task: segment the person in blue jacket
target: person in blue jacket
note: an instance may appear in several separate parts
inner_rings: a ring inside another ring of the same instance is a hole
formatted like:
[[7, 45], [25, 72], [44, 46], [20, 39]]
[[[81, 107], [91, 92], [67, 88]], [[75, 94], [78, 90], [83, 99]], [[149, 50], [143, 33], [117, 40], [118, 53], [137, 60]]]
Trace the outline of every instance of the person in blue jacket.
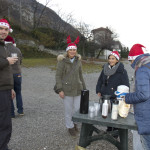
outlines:
[[[115, 93], [113, 92], [117, 91], [117, 86], [121, 85], [125, 85], [129, 87], [129, 81], [128, 77], [127, 72], [125, 69], [123, 64], [119, 61], [120, 57], [118, 51], [112, 51], [108, 57], [108, 63], [106, 63], [103, 67], [103, 69], [98, 79], [98, 81], [96, 87], [96, 94], [100, 97], [104, 95], [111, 95], [110, 99], [111, 101], [112, 102], [116, 97]], [[108, 131], [110, 131], [115, 130], [111, 127], [108, 127], [107, 130]]]
[[146, 48], [142, 45], [140, 44], [137, 44], [133, 45], [130, 51], [128, 56], [128, 60], [131, 61], [131, 66], [135, 71], [135, 92], [132, 93], [128, 93], [125, 98], [125, 102], [128, 104], [133, 104], [134, 110], [134, 114], [135, 120], [137, 124], [138, 128], [138, 134], [140, 135], [140, 139], [144, 150], [150, 150], [150, 54], [144, 54], [144, 52], [142, 48]]

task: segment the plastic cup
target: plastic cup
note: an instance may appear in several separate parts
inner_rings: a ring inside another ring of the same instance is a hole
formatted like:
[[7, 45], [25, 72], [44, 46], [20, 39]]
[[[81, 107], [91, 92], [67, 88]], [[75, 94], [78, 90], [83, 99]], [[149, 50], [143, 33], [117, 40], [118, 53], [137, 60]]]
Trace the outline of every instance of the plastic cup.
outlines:
[[17, 57], [17, 53], [11, 53], [11, 57]]

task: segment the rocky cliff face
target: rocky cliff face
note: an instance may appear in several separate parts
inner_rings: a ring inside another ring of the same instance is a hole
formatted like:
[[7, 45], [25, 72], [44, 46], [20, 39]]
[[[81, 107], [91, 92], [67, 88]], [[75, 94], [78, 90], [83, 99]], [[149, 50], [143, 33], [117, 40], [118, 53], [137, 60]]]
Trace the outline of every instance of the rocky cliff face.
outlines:
[[8, 5], [5, 9], [5, 10], [0, 13], [0, 17], [7, 16], [11, 21], [25, 29], [30, 30], [35, 28], [36, 27], [40, 27], [51, 28], [60, 32], [71, 34], [74, 34], [78, 32], [76, 29], [75, 29], [69, 24], [63, 21], [52, 9], [48, 8], [41, 4], [36, 2], [36, 0], [0, 0], [1, 4], [4, 3]]

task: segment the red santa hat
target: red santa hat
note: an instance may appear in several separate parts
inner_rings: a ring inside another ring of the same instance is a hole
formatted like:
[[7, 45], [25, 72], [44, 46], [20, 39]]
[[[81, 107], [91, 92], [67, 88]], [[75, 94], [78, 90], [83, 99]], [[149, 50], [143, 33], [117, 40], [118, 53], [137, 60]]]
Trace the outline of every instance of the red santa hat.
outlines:
[[70, 49], [76, 49], [77, 51], [77, 45], [79, 42], [79, 35], [74, 42], [71, 42], [70, 34], [67, 38], [67, 42], [68, 46], [67, 45], [66, 51], [68, 51]]
[[109, 55], [108, 57], [111, 55], [115, 56], [118, 61], [120, 58], [120, 56], [118, 52], [119, 51], [112, 51]]
[[13, 31], [10, 26], [10, 25], [6, 19], [0, 19], [0, 26], [4, 26], [10, 29], [9, 30], [11, 33]]
[[6, 38], [5, 40], [4, 38], [5, 44], [10, 43], [12, 43], [15, 47], [16, 45], [14, 40], [9, 34]]
[[134, 44], [130, 50], [128, 57], [128, 60], [135, 60], [137, 56], [138, 57], [140, 55], [144, 54], [144, 52], [142, 48], [144, 48], [146, 47], [140, 44], [135, 44], [135, 46]]

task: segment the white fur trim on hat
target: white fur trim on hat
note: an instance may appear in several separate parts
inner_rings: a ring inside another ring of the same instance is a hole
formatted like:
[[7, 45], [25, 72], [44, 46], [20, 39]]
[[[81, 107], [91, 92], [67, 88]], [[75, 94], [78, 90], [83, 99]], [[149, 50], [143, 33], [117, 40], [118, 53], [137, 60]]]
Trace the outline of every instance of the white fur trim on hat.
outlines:
[[0, 26], [4, 26], [8, 28], [10, 28], [8, 23], [2, 22], [0, 22]]
[[10, 27], [8, 23], [2, 22], [0, 22], [0, 26], [4, 26], [8, 28], [11, 33], [14, 31], [10, 28]]
[[69, 49], [73, 49], [77, 50], [77, 47], [75, 46], [68, 46], [66, 49], [67, 52]]
[[135, 56], [128, 56], [128, 60], [135, 60], [139, 55]]

